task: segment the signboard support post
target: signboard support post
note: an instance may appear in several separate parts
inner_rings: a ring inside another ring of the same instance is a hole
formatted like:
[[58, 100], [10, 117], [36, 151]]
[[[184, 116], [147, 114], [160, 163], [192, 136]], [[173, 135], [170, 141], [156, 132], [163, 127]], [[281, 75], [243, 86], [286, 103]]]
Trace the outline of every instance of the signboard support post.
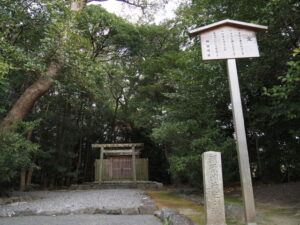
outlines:
[[231, 100], [232, 104], [232, 110], [235, 129], [236, 135], [236, 140], [238, 156], [239, 166], [240, 172], [240, 176], [242, 187], [245, 211], [245, 219], [247, 225], [256, 225], [256, 217], [253, 192], [252, 185], [250, 168], [245, 129], [241, 99], [238, 77], [236, 63], [236, 59], [227, 59], [227, 67], [229, 80]]
[[246, 58], [259, 57], [259, 53], [256, 35], [256, 31], [263, 31], [268, 30], [266, 26], [227, 19], [195, 29], [189, 32], [190, 36], [200, 35], [201, 41], [202, 56], [203, 60], [209, 60], [226, 59], [228, 72], [232, 107], [233, 119], [236, 136], [236, 142], [238, 157], [244, 204], [245, 214], [245, 221], [247, 225], [256, 225], [256, 217], [250, 167], [245, 129], [238, 78], [236, 63], [236, 58]]

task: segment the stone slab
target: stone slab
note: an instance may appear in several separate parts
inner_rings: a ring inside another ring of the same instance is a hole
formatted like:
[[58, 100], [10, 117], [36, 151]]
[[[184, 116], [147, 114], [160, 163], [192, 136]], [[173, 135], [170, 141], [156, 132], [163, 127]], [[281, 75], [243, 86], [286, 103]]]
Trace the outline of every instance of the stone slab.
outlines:
[[210, 151], [202, 154], [203, 177], [204, 189], [204, 196], [205, 202], [204, 200], [205, 212], [205, 225], [226, 225], [225, 216], [224, 198], [223, 187], [222, 169], [221, 162], [221, 152], [214, 152]]

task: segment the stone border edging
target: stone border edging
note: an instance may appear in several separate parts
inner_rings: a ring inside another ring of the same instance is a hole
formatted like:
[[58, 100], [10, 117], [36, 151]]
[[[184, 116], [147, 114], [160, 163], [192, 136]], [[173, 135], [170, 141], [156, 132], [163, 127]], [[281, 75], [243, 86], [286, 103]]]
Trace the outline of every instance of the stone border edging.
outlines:
[[170, 225], [198, 225], [195, 223], [190, 219], [184, 215], [180, 213], [179, 212], [169, 208], [165, 208], [159, 211], [156, 211], [154, 215], [158, 217], [162, 222], [167, 224]]
[[152, 181], [138, 181], [134, 182], [130, 181], [129, 182], [123, 181], [125, 182], [89, 182], [81, 184], [74, 184], [69, 187], [69, 190], [82, 190], [101, 189], [117, 189], [121, 188], [136, 189], [143, 189], [141, 190], [151, 189], [158, 190], [163, 188], [163, 184], [158, 182]]

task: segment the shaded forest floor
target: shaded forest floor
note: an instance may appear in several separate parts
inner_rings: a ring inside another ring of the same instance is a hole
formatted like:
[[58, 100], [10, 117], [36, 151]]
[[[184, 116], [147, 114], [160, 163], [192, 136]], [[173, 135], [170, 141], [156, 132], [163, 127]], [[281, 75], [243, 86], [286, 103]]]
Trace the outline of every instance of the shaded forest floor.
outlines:
[[[279, 225], [283, 224], [288, 225], [300, 225], [300, 182], [293, 182], [292, 183], [265, 185], [254, 186], [254, 193], [256, 205], [258, 216], [258, 224], [275, 225]], [[235, 189], [231, 189], [226, 190], [226, 196], [229, 196], [233, 198], [236, 198], [241, 201], [242, 199], [241, 188]]]
[[[258, 225], [300, 225], [300, 182], [284, 184], [254, 186], [254, 192], [256, 205]], [[172, 208], [191, 218], [195, 222], [201, 225], [204, 224], [204, 207], [183, 197], [182, 195], [178, 195], [178, 189], [171, 188], [161, 191], [148, 191], [148, 194], [155, 200], [160, 208], [166, 208], [164, 207]], [[228, 204], [233, 203], [242, 205], [242, 197], [240, 188], [227, 188], [225, 191], [225, 202]], [[245, 224], [241, 221], [233, 218], [227, 218], [227, 225], [240, 225]], [[192, 194], [195, 197], [201, 200], [203, 197], [202, 193], [197, 192]]]

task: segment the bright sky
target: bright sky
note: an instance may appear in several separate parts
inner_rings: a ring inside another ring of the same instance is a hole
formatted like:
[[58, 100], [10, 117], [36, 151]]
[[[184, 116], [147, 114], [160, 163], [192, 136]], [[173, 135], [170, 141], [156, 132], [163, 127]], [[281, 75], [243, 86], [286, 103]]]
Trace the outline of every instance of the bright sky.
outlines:
[[[108, 11], [116, 14], [119, 16], [126, 18], [130, 21], [134, 23], [138, 22], [139, 18], [142, 14], [141, 10], [140, 9], [136, 7], [130, 6], [127, 4], [113, 0], [106, 0], [108, 1], [100, 2], [93, 2], [89, 4], [100, 4]], [[180, 3], [186, 1], [184, 0], [169, 0], [168, 4], [167, 4], [163, 6], [155, 13], [154, 17], [154, 21], [157, 25], [158, 24], [164, 20], [167, 19], [174, 18], [175, 15], [174, 12]]]

